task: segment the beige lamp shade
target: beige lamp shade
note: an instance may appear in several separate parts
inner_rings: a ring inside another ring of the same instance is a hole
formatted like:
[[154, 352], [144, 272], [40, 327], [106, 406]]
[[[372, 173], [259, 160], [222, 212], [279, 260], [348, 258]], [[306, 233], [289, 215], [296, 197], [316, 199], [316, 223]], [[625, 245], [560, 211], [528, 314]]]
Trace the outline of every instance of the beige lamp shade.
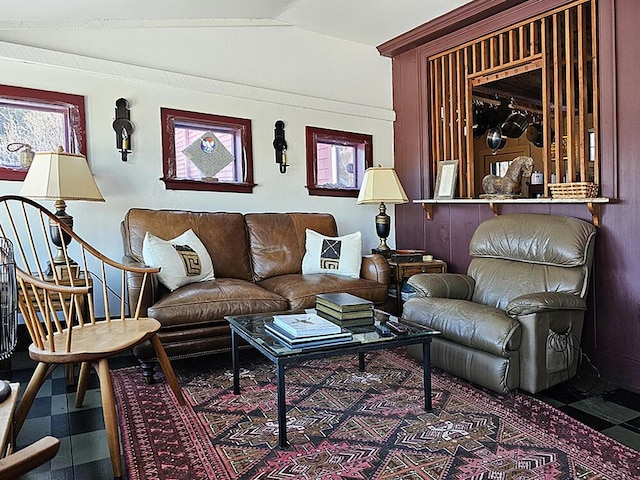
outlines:
[[105, 201], [97, 186], [84, 156], [63, 152], [36, 152], [19, 195], [36, 199]]
[[376, 204], [380, 203], [399, 204], [408, 202], [408, 198], [400, 182], [394, 169], [390, 167], [372, 167], [366, 170], [357, 200], [357, 204]]

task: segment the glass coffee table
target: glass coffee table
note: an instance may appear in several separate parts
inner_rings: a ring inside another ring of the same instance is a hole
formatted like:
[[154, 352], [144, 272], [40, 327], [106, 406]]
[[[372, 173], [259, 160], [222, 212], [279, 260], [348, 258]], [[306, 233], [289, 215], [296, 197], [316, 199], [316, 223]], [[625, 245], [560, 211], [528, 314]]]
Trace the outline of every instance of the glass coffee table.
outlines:
[[[268, 313], [232, 316], [225, 317], [231, 327], [233, 382], [234, 394], [240, 394], [239, 342], [241, 337], [276, 366], [277, 406], [279, 437], [279, 445], [283, 447], [287, 446], [285, 389], [285, 366], [295, 364], [309, 360], [331, 356], [358, 354], [360, 372], [365, 370], [365, 352], [383, 349], [388, 349], [421, 343], [423, 347], [424, 391], [424, 406], [426, 411], [432, 411], [431, 388], [430, 346], [432, 338], [441, 332], [410, 324], [402, 323], [410, 329], [407, 334], [384, 336], [377, 332], [374, 326], [349, 328], [353, 333], [353, 341], [308, 348], [290, 348], [281, 343], [274, 337], [265, 331], [264, 322], [273, 320], [274, 313]], [[376, 324], [385, 323], [391, 316], [385, 312], [375, 311]], [[277, 312], [287, 314], [300, 312]]]

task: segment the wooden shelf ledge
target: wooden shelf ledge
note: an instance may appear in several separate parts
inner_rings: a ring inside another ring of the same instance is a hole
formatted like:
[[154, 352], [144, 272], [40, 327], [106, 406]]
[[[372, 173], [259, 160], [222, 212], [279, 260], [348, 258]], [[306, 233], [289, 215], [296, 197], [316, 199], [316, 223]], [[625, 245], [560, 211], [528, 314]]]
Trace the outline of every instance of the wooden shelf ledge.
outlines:
[[494, 215], [500, 215], [502, 204], [582, 204], [586, 205], [592, 217], [593, 223], [596, 227], [600, 226], [600, 205], [613, 202], [610, 198], [600, 197], [597, 198], [533, 198], [511, 199], [493, 199], [469, 198], [447, 199], [428, 199], [414, 200], [412, 203], [421, 204], [426, 216], [428, 220], [432, 219], [433, 206], [438, 204], [449, 205], [461, 204], [465, 205], [472, 204], [485, 204], [489, 206]]

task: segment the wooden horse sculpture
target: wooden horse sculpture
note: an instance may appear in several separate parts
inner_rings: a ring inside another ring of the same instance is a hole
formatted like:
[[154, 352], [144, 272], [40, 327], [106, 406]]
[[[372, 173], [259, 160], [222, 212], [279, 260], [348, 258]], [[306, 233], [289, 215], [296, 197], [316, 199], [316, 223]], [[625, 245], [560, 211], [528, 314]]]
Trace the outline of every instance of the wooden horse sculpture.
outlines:
[[513, 197], [521, 196], [522, 182], [523, 177], [530, 177], [533, 171], [534, 161], [531, 157], [523, 156], [519, 156], [512, 161], [504, 176], [500, 177], [495, 175], [486, 175], [482, 181], [482, 187], [485, 193], [482, 197], [494, 197], [498, 196]]

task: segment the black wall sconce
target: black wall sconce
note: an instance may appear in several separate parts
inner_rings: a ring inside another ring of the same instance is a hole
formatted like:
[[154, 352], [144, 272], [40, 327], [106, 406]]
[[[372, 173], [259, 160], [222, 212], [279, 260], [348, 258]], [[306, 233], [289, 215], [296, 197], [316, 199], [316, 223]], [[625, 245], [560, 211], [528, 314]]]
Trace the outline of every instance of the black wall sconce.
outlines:
[[279, 165], [280, 173], [285, 174], [288, 166], [286, 158], [286, 154], [287, 144], [285, 137], [284, 123], [281, 119], [275, 122], [274, 137], [273, 146], [275, 150], [275, 160]]
[[115, 119], [113, 123], [113, 128], [116, 133], [116, 147], [121, 153], [123, 162], [127, 162], [127, 156], [132, 150], [132, 141], [131, 136], [134, 130], [134, 127], [130, 120], [129, 102], [123, 98], [119, 98], [116, 102], [115, 115]]

